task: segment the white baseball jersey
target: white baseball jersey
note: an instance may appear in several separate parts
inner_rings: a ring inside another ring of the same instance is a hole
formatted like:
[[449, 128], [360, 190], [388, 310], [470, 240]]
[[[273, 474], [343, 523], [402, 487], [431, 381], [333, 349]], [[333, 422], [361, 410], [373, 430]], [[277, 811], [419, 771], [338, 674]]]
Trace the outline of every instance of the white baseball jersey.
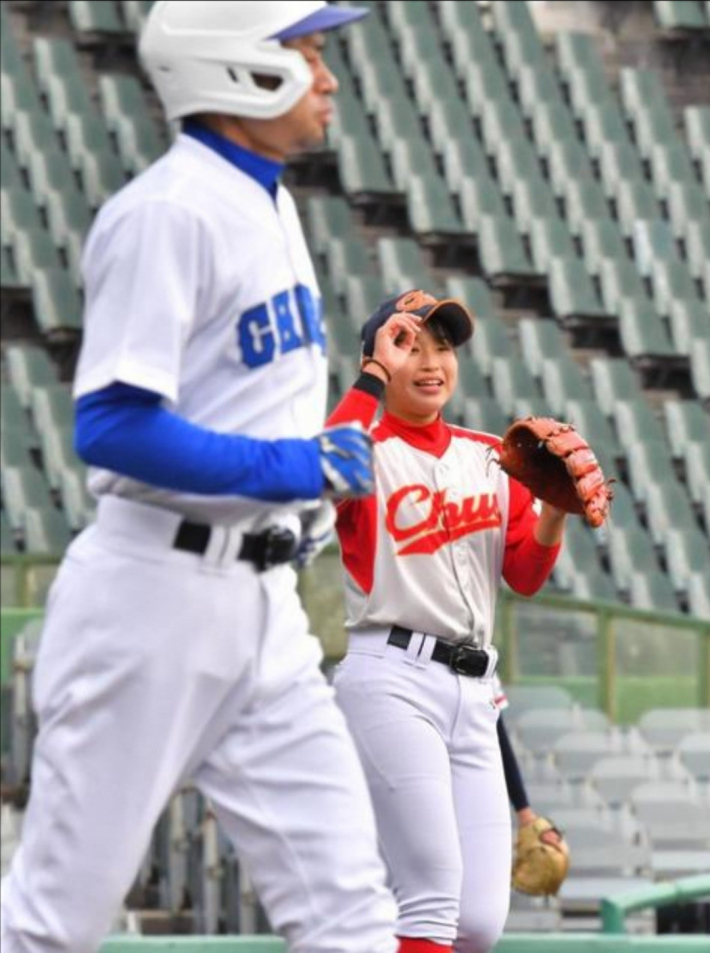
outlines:
[[[346, 579], [347, 627], [352, 630], [396, 624], [456, 641], [474, 640], [484, 647], [492, 642], [496, 600], [502, 576], [518, 591], [533, 592], [545, 580], [556, 558], [558, 547], [541, 547], [532, 536], [537, 517], [532, 494], [502, 471], [491, 452], [499, 443], [498, 437], [447, 425], [441, 418], [428, 427], [411, 426], [387, 413], [370, 431], [375, 442], [376, 494], [366, 500], [344, 502], [339, 509], [338, 530]], [[374, 413], [374, 398], [351, 390], [346, 411], [368, 425]], [[341, 406], [336, 413], [341, 421], [346, 413]]]
[[[181, 134], [167, 154], [116, 195], [101, 209], [88, 240], [84, 257], [86, 297], [84, 342], [74, 386], [77, 398], [118, 381], [161, 394], [167, 406], [192, 423], [215, 431], [268, 439], [311, 437], [323, 428], [327, 388], [325, 336], [319, 290], [293, 199], [285, 188], [279, 187], [276, 202], [259, 183], [193, 137]], [[165, 507], [206, 522], [252, 520], [278, 506], [243, 497], [195, 496], [158, 489], [108, 471], [92, 470], [89, 487], [98, 497], [107, 493]]]

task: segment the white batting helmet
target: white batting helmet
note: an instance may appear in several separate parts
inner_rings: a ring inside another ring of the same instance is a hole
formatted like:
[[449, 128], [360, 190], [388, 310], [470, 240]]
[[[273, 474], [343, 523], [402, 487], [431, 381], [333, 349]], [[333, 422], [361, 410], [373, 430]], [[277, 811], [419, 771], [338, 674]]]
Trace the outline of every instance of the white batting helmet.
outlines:
[[[292, 0], [159, 0], [152, 8], [143, 28], [139, 45], [140, 58], [162, 102], [168, 121], [203, 112], [210, 112], [265, 119], [275, 118], [287, 112], [307, 91], [313, 82], [311, 70], [299, 52], [282, 47], [280, 41], [315, 32], [323, 32], [359, 19], [367, 13], [367, 9], [333, 6], [324, 1]], [[261, 77], [269, 77], [270, 83], [259, 82]]]

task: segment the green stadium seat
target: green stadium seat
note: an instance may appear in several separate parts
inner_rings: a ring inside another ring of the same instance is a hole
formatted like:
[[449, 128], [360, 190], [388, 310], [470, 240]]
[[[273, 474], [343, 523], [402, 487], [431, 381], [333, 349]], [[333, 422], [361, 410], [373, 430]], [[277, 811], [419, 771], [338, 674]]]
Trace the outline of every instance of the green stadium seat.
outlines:
[[[664, 438], [664, 431], [662, 425], [652, 411], [644, 396], [636, 398], [614, 399], [612, 414], [617, 434], [623, 438], [624, 445], [629, 446], [632, 442], [655, 441], [662, 442]], [[597, 400], [599, 396], [597, 391]]]
[[428, 145], [421, 135], [421, 125], [418, 113], [402, 89], [395, 94], [388, 83], [384, 83], [384, 89], [379, 90], [375, 99], [374, 113], [376, 122], [377, 138], [382, 151], [391, 157], [395, 146], [409, 146], [413, 153], [424, 152], [431, 158]]
[[540, 101], [535, 107], [531, 120], [532, 131], [537, 154], [546, 158], [548, 164], [550, 178], [556, 194], [561, 195], [564, 191], [561, 187], [565, 181], [566, 171], [581, 169], [581, 174], [588, 178], [593, 178], [591, 160], [579, 135], [572, 115], [566, 106], [557, 106]]
[[98, 117], [85, 81], [82, 77], [69, 79], [65, 77], [51, 76], [48, 80], [46, 93], [50, 118], [55, 129], [61, 132], [65, 130], [69, 117], [73, 115], [85, 116], [97, 121]]
[[565, 216], [573, 236], [578, 237], [581, 233], [584, 223], [592, 219], [608, 219], [610, 215], [610, 208], [601, 186], [595, 181], [571, 179], [567, 183], [564, 194]]
[[663, 543], [665, 557], [669, 578], [676, 592], [686, 592], [691, 576], [701, 567], [710, 565], [710, 546], [706, 537], [696, 528], [677, 529], [671, 528], [667, 533]]
[[680, 300], [691, 303], [699, 300], [695, 284], [684, 262], [677, 258], [658, 260], [649, 277], [651, 285], [653, 301], [659, 313], [664, 316], [670, 315], [672, 305]]
[[494, 359], [501, 357], [510, 357], [513, 353], [513, 346], [505, 324], [495, 318], [477, 320], [474, 338], [470, 342], [472, 352], [479, 366], [488, 378], [492, 373]]
[[633, 233], [637, 222], [641, 220], [653, 220], [661, 218], [661, 210], [653, 190], [647, 182], [640, 180], [630, 180], [622, 179], [617, 184], [614, 201], [621, 230], [625, 237], [629, 238]]
[[565, 30], [558, 32], [555, 36], [555, 50], [560, 68], [565, 75], [576, 68], [590, 71], [600, 66], [600, 60], [596, 38], [590, 34]]
[[71, 385], [66, 383], [57, 382], [53, 384], [37, 385], [33, 388], [31, 399], [31, 417], [38, 432], [57, 430], [72, 431], [74, 421], [74, 409]]
[[599, 170], [601, 178], [607, 197], [611, 198], [616, 195], [618, 185], [625, 180], [645, 182], [644, 170], [638, 153], [632, 144], [628, 141], [607, 141], [601, 146], [598, 158]]
[[658, 483], [675, 483], [675, 470], [669, 446], [665, 440], [659, 441], [648, 441], [632, 443], [627, 447], [626, 452], [629, 485], [636, 501], [645, 503], [647, 498], [647, 491], [650, 485]]
[[1, 467], [16, 466], [26, 466], [31, 463], [30, 448], [27, 431], [24, 427], [4, 427], [0, 433], [0, 463]]
[[512, 99], [493, 99], [487, 98], [483, 106], [483, 111], [480, 117], [481, 129], [481, 137], [486, 147], [487, 154], [492, 157], [496, 156], [501, 145], [504, 141], [511, 145], [518, 145], [522, 151], [527, 148], [528, 140], [520, 112]]
[[338, 146], [339, 168], [342, 186], [345, 192], [355, 202], [373, 200], [379, 196], [393, 194], [396, 190], [390, 181], [381, 155], [372, 138], [365, 139], [347, 134], [342, 136]]
[[630, 298], [643, 302], [648, 301], [645, 287], [637, 269], [629, 259], [613, 259], [609, 258], [602, 261], [599, 268], [599, 279], [601, 295], [601, 299], [608, 313], [618, 315], [623, 302]]
[[413, 175], [405, 185], [405, 192], [410, 226], [421, 242], [440, 241], [444, 238], [462, 235], [466, 230], [458, 216], [453, 202], [444, 181], [440, 177]]
[[548, 400], [543, 396], [534, 396], [530, 397], [518, 398], [514, 401], [512, 417], [518, 419], [534, 416], [549, 417], [551, 414], [551, 409]]
[[422, 140], [416, 141], [410, 141], [406, 139], [399, 139], [393, 143], [390, 153], [390, 164], [392, 179], [398, 191], [405, 192], [407, 184], [413, 176], [438, 178], [433, 156], [426, 142]]
[[[704, 219], [692, 220], [687, 223], [684, 240], [686, 255], [689, 271], [695, 279], [700, 280], [703, 276], [703, 268], [710, 259], [710, 217]], [[710, 290], [706, 287], [706, 298]]]
[[512, 195], [515, 186], [519, 180], [537, 183], [542, 188], [548, 188], [542, 175], [539, 162], [533, 147], [526, 140], [524, 144], [520, 141], [510, 142], [505, 140], [499, 144], [496, 154], [495, 161], [497, 177], [503, 194], [507, 196]]
[[491, 388], [503, 411], [512, 416], [515, 411], [515, 403], [517, 399], [537, 398], [541, 396], [537, 382], [526, 366], [515, 356], [492, 358], [490, 375]]
[[28, 229], [15, 234], [12, 240], [12, 247], [18, 278], [25, 286], [29, 288], [37, 271], [46, 268], [61, 268], [61, 263], [56, 249], [48, 232], [39, 228]]
[[115, 134], [117, 150], [124, 170], [131, 175], [138, 174], [164, 154], [167, 148], [165, 140], [155, 123], [148, 116], [140, 115], [135, 117], [119, 116], [115, 128]]
[[20, 111], [15, 115], [12, 127], [16, 159], [21, 168], [28, 168], [32, 155], [37, 152], [43, 152], [56, 151], [59, 147], [59, 142], [55, 131], [46, 113], [40, 110], [29, 111]]
[[509, 423], [509, 418], [500, 407], [497, 400], [489, 395], [466, 399], [462, 424], [471, 429], [502, 436]]
[[554, 315], [564, 324], [572, 324], [603, 319], [607, 320], [612, 313], [599, 300], [593, 285], [581, 260], [575, 257], [551, 258], [548, 268], [548, 284], [550, 301]]
[[318, 254], [323, 254], [333, 238], [340, 239], [347, 237], [353, 226], [353, 221], [350, 209], [346, 200], [340, 196], [319, 196], [310, 196], [307, 202], [306, 218], [308, 225], [312, 246]]
[[555, 417], [559, 418], [563, 416], [566, 402], [572, 399], [593, 400], [593, 394], [590, 383], [585, 377], [578, 362], [568, 354], [558, 357], [547, 357], [542, 361], [540, 380], [543, 394], [551, 411]]
[[533, 317], [520, 318], [517, 326], [521, 350], [528, 367], [537, 378], [541, 375], [543, 362], [549, 358], [563, 358], [569, 354], [564, 333], [554, 321]]
[[16, 159], [14, 155], [6, 145], [3, 137], [2, 141], [0, 141], [0, 186], [5, 189], [14, 190], [24, 188], [21, 172]]
[[480, 219], [478, 229], [478, 251], [482, 269], [488, 280], [494, 284], [514, 280], [523, 280], [537, 277], [537, 271], [529, 261], [523, 244], [511, 219], [507, 217], [495, 215], [483, 215]]
[[359, 328], [369, 315], [372, 314], [385, 297], [387, 293], [380, 275], [348, 275], [345, 281], [343, 293], [345, 304], [345, 309], [354, 327]]
[[629, 591], [634, 572], [660, 573], [660, 564], [656, 555], [653, 542], [647, 531], [639, 526], [621, 526], [614, 523], [609, 530], [607, 542], [610, 568], [615, 584], [620, 591]]
[[54, 36], [34, 35], [32, 42], [32, 48], [35, 71], [38, 87], [44, 94], [48, 93], [50, 79], [57, 78], [77, 84], [82, 80], [82, 73], [78, 55], [73, 43], [64, 37]]
[[54, 191], [75, 191], [77, 187], [77, 181], [67, 159], [66, 155], [57, 148], [44, 152], [34, 151], [29, 158], [27, 169], [30, 189], [37, 205], [43, 208], [48, 194]]
[[324, 252], [329, 277], [335, 291], [338, 295], [343, 292], [346, 279], [349, 275], [366, 273], [370, 268], [370, 263], [366, 247], [360, 240], [355, 238], [346, 237], [339, 239], [334, 238]]
[[528, 236], [533, 220], [538, 219], [558, 220], [559, 215], [556, 200], [549, 186], [537, 173], [530, 178], [520, 178], [513, 184], [512, 197], [513, 216], [520, 234]]
[[82, 165], [82, 160], [85, 153], [99, 154], [113, 151], [113, 146], [107, 128], [103, 122], [97, 122], [95, 117], [83, 115], [72, 115], [67, 120], [64, 131], [64, 138], [68, 155], [73, 168], [78, 171]]
[[640, 366], [656, 362], [661, 359], [678, 357], [678, 352], [668, 333], [664, 323], [651, 303], [634, 298], [628, 298], [621, 301], [618, 306], [619, 324], [619, 332], [623, 350], [633, 363]]
[[0, 512], [1, 552], [2, 556], [12, 556], [17, 555], [18, 551], [13, 531], [8, 521], [6, 514], [4, 510]]
[[8, 377], [20, 400], [23, 409], [30, 409], [32, 391], [34, 387], [57, 383], [57, 370], [47, 351], [40, 346], [17, 342], [9, 342], [5, 347], [4, 354]]
[[678, 32], [682, 33], [699, 31], [707, 32], [710, 26], [706, 15], [700, 4], [691, 0], [653, 0], [653, 8], [655, 17], [658, 24], [663, 30], [673, 34]]
[[661, 483], [654, 483], [647, 486], [646, 493], [646, 517], [649, 531], [656, 545], [662, 545], [667, 532], [671, 529], [698, 529], [698, 524], [690, 500], [683, 486], [678, 482], [665, 481]]
[[[609, 84], [600, 61], [593, 65], [576, 65], [563, 73], [572, 110], [577, 118], [582, 121], [599, 111], [600, 107], [613, 105], [613, 99], [610, 92]], [[602, 124], [607, 121], [602, 119]]]
[[16, 233], [34, 229], [42, 228], [42, 223], [33, 199], [31, 195], [26, 189], [20, 188], [12, 189], [3, 187], [0, 193], [0, 228], [3, 245], [8, 246], [12, 244], [12, 238]]
[[657, 143], [667, 141], [674, 141], [677, 135], [674, 117], [669, 105], [664, 101], [659, 101], [648, 105], [646, 109], [638, 113], [634, 119], [634, 134], [637, 146], [644, 159], [650, 159], [654, 147]]
[[47, 194], [45, 200], [45, 213], [50, 234], [57, 248], [67, 248], [74, 235], [81, 244], [89, 229], [92, 219], [92, 212], [84, 195], [77, 190], [72, 191], [53, 191]]
[[19, 76], [4, 72], [4, 64], [0, 77], [0, 112], [2, 129], [7, 132], [13, 129], [16, 116], [21, 112], [33, 113], [38, 112], [42, 109], [36, 88], [22, 65], [22, 72]]
[[[614, 492], [613, 511], [607, 533], [614, 533], [616, 527], [624, 528], [631, 527], [640, 527], [641, 525], [636, 504], [632, 495], [625, 483], [618, 479], [614, 486]], [[605, 475], [614, 476], [618, 474], [618, 468], [610, 465], [608, 470], [604, 469]]]
[[580, 236], [583, 258], [588, 273], [592, 276], [598, 276], [600, 272], [602, 263], [607, 259], [616, 259], [623, 260], [627, 258], [627, 250], [625, 241], [617, 222], [609, 218], [592, 218], [581, 223], [580, 230]]
[[708, 309], [707, 304], [699, 300], [693, 301], [679, 299], [671, 302], [669, 318], [671, 338], [677, 354], [689, 356], [694, 346], [693, 340], [710, 337], [710, 323], [708, 319]]
[[50, 427], [38, 428], [43, 470], [51, 489], [58, 492], [61, 487], [62, 474], [66, 468], [79, 465], [73, 446], [73, 427]]
[[689, 358], [691, 378], [694, 390], [700, 399], [706, 402], [710, 401], [710, 338], [696, 338], [691, 346]]
[[[462, 219], [465, 229], [470, 233], [479, 234], [485, 218], [507, 219], [512, 227], [512, 222], [507, 218], [507, 214], [504, 200], [493, 179], [485, 169], [477, 169], [474, 177], [470, 176], [465, 178], [462, 182], [458, 191], [458, 195]], [[493, 227], [489, 225], [489, 230]]]
[[476, 320], [483, 320], [497, 317], [498, 309], [492, 293], [488, 285], [482, 279], [465, 276], [450, 276], [445, 281], [445, 292], [447, 297], [456, 298], [464, 302], [472, 312]]
[[645, 573], [637, 572], [633, 573], [629, 589], [630, 603], [634, 608], [656, 612], [673, 614], [681, 612], [671, 583], [667, 575], [660, 570], [652, 573]]
[[124, 74], [115, 74], [103, 73], [98, 76], [98, 87], [101, 110], [109, 130], [115, 130], [119, 119], [137, 117], [144, 113], [146, 108], [146, 99], [141, 83], [136, 77]]
[[[690, 578], [688, 586], [688, 604], [690, 613], [695, 617], [710, 621], [710, 585], [708, 585], [707, 574], [702, 572], [694, 572]], [[706, 759], [704, 752], [701, 757]], [[683, 760], [687, 760], [687, 755]]]
[[36, 270], [31, 277], [32, 300], [35, 318], [40, 331], [50, 339], [62, 340], [68, 336], [73, 338], [82, 329], [82, 301], [71, 276], [66, 269], [59, 267], [44, 267]]
[[18, 274], [10, 248], [3, 246], [0, 249], [0, 288], [7, 293], [9, 297], [16, 295], [24, 295], [29, 285], [28, 281], [23, 281]]
[[666, 96], [660, 73], [654, 70], [629, 67], [622, 67], [619, 72], [619, 93], [621, 101], [626, 111], [633, 117], [646, 110], [649, 103], [666, 101]]
[[428, 270], [418, 243], [412, 238], [387, 238], [379, 238], [377, 245], [378, 262], [385, 287], [391, 290], [393, 294], [413, 288], [432, 285], [432, 278], [427, 278]]
[[459, 362], [459, 390], [464, 398], [482, 398], [491, 396], [488, 380], [477, 360], [469, 354], [464, 353]]
[[675, 236], [668, 222], [661, 219], [639, 220], [634, 225], [631, 236], [632, 251], [637, 270], [644, 278], [648, 278], [655, 269], [658, 262], [677, 257], [677, 246]]
[[37, 556], [45, 556], [62, 557], [73, 536], [63, 513], [52, 507], [31, 507], [26, 514], [23, 533], [26, 553]]
[[710, 442], [695, 441], [687, 444], [684, 449], [684, 455], [686, 482], [691, 500], [701, 506], [705, 489], [710, 483]]
[[72, 532], [77, 532], [85, 528], [94, 518], [96, 511], [96, 501], [86, 488], [86, 468], [80, 463], [69, 468], [65, 468], [61, 473], [59, 494], [61, 499], [62, 507], [69, 527]]
[[91, 208], [97, 209], [126, 183], [126, 176], [121, 162], [116, 154], [108, 150], [100, 152], [85, 152], [78, 159], [82, 190]]
[[482, 21], [480, 13], [475, 4], [461, 3], [456, 0], [442, 0], [438, 7], [443, 34], [450, 45], [453, 62], [459, 78], [463, 79], [470, 64], [474, 62], [496, 63], [496, 56], [493, 41]]
[[667, 435], [673, 455], [677, 458], [683, 458], [688, 445], [695, 442], [710, 444], [710, 419], [697, 400], [680, 400], [669, 398], [662, 403]]
[[676, 236], [681, 238], [686, 235], [690, 222], [694, 220], [704, 221], [708, 218], [707, 207], [707, 197], [699, 183], [691, 183], [671, 182], [666, 200], [669, 218]]
[[29, 510], [33, 508], [45, 509], [51, 507], [50, 491], [49, 486], [43, 474], [37, 469], [31, 465], [26, 467], [10, 467], [3, 469], [1, 474], [3, 502], [8, 521], [12, 529], [16, 532], [24, 530], [26, 515]]
[[69, 19], [74, 30], [82, 40], [90, 37], [99, 42], [108, 38], [125, 35], [126, 27], [119, 17], [116, 7], [112, 2], [105, 2], [105, 0], [69, 0]]
[[560, 110], [567, 109], [560, 84], [553, 72], [546, 66], [541, 67], [539, 63], [522, 63], [517, 66], [516, 74], [516, 82], [521, 110], [527, 119], [532, 119], [537, 109], [539, 103], [543, 102]]
[[2, 425], [1, 430], [13, 430], [24, 433], [29, 431], [30, 425], [24, 409], [17, 391], [13, 387], [3, 383], [0, 388], [0, 418]]
[[551, 259], [557, 257], [575, 257], [576, 253], [575, 247], [567, 226], [562, 220], [556, 217], [533, 217], [529, 223], [528, 238], [530, 244], [532, 263], [540, 273], [546, 273]]
[[710, 106], [693, 105], [684, 107], [683, 115], [684, 128], [690, 151], [694, 158], [698, 161], [710, 150]]
[[676, 182], [694, 183], [696, 180], [690, 155], [685, 145], [680, 139], [667, 143], [658, 143], [652, 147], [649, 159], [651, 176], [658, 197], [663, 199], [667, 197], [671, 183]]

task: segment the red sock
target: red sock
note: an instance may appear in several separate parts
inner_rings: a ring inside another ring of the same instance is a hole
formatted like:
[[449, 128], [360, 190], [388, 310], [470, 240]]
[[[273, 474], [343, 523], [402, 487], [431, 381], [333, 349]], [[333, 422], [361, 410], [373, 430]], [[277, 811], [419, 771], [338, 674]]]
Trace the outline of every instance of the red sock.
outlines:
[[399, 953], [451, 953], [453, 947], [449, 945], [443, 945], [430, 940], [424, 939], [404, 937], [399, 937], [400, 944], [399, 949]]

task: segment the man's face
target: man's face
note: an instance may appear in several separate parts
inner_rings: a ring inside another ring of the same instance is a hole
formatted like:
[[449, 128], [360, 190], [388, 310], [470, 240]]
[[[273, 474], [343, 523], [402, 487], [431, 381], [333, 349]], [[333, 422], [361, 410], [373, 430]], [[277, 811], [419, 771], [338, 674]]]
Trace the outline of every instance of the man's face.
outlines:
[[310, 66], [313, 78], [312, 86], [292, 108], [282, 116], [272, 120], [240, 119], [239, 124], [253, 150], [279, 161], [284, 161], [287, 157], [309, 151], [322, 145], [325, 140], [327, 128], [333, 117], [332, 97], [338, 88], [337, 78], [329, 70], [324, 59], [325, 36], [317, 33], [283, 42], [283, 47], [298, 51]]

